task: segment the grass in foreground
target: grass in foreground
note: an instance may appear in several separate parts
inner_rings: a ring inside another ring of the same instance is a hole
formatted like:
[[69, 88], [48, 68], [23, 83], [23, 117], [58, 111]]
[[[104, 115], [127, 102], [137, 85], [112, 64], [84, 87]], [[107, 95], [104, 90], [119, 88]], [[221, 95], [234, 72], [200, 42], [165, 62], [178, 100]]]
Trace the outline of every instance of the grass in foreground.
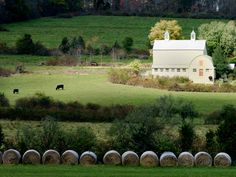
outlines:
[[[21, 37], [24, 33], [32, 34], [33, 39], [41, 41], [44, 45], [50, 48], [57, 48], [64, 36], [71, 37], [82, 35], [86, 41], [96, 36], [97, 40], [93, 45], [98, 46], [105, 44], [109, 45], [109, 46], [113, 45], [116, 40], [121, 44], [121, 41], [126, 37], [132, 37], [134, 40], [134, 48], [146, 48], [146, 44], [147, 38], [151, 28], [160, 18], [156, 17], [116, 16], [80, 16], [78, 17], [74, 17], [70, 19], [56, 18], [44, 18], [23, 22], [21, 22], [3, 25], [3, 26], [9, 30], [9, 32], [0, 32], [0, 38], [2, 42], [5, 42], [13, 46], [16, 40]], [[196, 29], [203, 23], [208, 23], [214, 19], [182, 19], [177, 19], [179, 23], [183, 29], [183, 36], [188, 39], [190, 34], [193, 28]]]
[[0, 168], [1, 173], [0, 176], [5, 177], [37, 177], [41, 176], [48, 177], [90, 177], [236, 177], [236, 168], [230, 167], [232, 168], [213, 168], [215, 167], [207, 168], [159, 168], [161, 167], [155, 168], [129, 167], [120, 167], [116, 166], [116, 167], [100, 165], [87, 167], [75, 166], [62, 166], [64, 165], [56, 166], [47, 166], [39, 165], [41, 166], [19, 165], [11, 166], [1, 165]]

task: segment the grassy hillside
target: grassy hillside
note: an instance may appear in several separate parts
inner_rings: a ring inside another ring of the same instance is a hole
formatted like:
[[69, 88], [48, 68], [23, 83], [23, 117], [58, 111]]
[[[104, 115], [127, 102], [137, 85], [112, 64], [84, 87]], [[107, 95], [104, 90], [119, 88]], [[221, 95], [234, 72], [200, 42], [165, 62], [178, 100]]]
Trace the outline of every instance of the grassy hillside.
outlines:
[[[68, 37], [72, 37], [81, 35], [87, 40], [97, 36], [97, 41], [94, 45], [98, 45], [105, 44], [112, 45], [117, 39], [120, 43], [124, 38], [128, 36], [134, 38], [134, 48], [145, 48], [146, 46], [147, 37], [151, 28], [161, 18], [155, 17], [137, 17], [129, 16], [131, 17], [113, 16], [80, 16], [78, 17], [74, 17], [70, 19], [56, 18], [43, 18], [24, 22], [14, 23], [5, 25], [3, 26], [9, 30], [9, 32], [0, 32], [0, 41], [5, 42], [11, 45], [14, 45], [15, 41], [24, 34], [27, 33], [32, 34], [33, 40], [38, 40], [48, 47], [53, 48], [57, 48], [60, 43], [62, 38], [66, 36]], [[189, 38], [189, 34], [193, 28], [196, 29], [203, 23], [208, 23], [213, 20], [203, 19], [177, 19], [179, 23], [183, 29], [183, 35], [185, 38]]]
[[[102, 69], [96, 69], [98, 70], [90, 69], [57, 67], [56, 71], [49, 68], [45, 71], [38, 73], [22, 75], [18, 75], [6, 78], [0, 78], [0, 89], [9, 99], [13, 105], [15, 100], [21, 97], [31, 96], [37, 92], [41, 92], [53, 97], [53, 98], [67, 102], [76, 100], [82, 103], [86, 103], [90, 102], [104, 105], [117, 104], [132, 104], [136, 105], [153, 103], [158, 97], [170, 94], [174, 96], [192, 101], [200, 112], [209, 112], [221, 108], [225, 104], [236, 104], [236, 93], [202, 93], [180, 92], [171, 92], [163, 90], [154, 89], [123, 85], [113, 84], [108, 81], [106, 74], [106, 70]], [[56, 91], [55, 88], [58, 83], [62, 83], [66, 86], [64, 91]], [[13, 88], [19, 88], [21, 94], [12, 94]]]
[[236, 168], [177, 168], [151, 168], [133, 167], [103, 166], [101, 165], [85, 167], [77, 166], [31, 166], [27, 165], [23, 166], [22, 165], [14, 166], [7, 166], [3, 165], [5, 166], [0, 166], [1, 176], [8, 177], [23, 177], [21, 176], [28, 177], [37, 177], [41, 176], [60, 177], [78, 177], [76, 176], [85, 177], [133, 177], [175, 177], [224, 177], [235, 176]]

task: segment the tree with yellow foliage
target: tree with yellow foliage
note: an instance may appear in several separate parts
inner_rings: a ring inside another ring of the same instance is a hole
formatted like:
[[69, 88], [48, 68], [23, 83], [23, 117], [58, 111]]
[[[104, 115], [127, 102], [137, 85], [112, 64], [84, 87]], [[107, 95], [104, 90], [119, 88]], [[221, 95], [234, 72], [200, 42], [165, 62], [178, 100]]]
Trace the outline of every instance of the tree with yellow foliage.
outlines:
[[157, 22], [154, 27], [151, 28], [150, 33], [148, 37], [151, 43], [153, 43], [155, 39], [156, 40], [160, 40], [164, 39], [164, 34], [167, 30], [168, 31], [170, 35], [170, 39], [179, 39], [181, 36], [182, 29], [176, 20], [160, 20], [160, 22]]

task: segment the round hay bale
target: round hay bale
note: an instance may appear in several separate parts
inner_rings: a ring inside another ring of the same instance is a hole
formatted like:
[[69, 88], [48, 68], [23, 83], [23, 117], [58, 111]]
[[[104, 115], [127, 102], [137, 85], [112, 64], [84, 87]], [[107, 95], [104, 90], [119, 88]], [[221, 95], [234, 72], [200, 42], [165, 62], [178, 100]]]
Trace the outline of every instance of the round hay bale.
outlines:
[[29, 150], [24, 153], [22, 159], [22, 163], [27, 164], [40, 164], [41, 160], [41, 156], [40, 153], [35, 150], [31, 149], [33, 150]]
[[190, 167], [194, 166], [194, 158], [192, 154], [188, 152], [182, 152], [178, 157], [178, 164], [179, 166]]
[[68, 150], [64, 152], [61, 157], [62, 164], [71, 165], [77, 165], [78, 163], [79, 156], [78, 153], [73, 150]]
[[17, 150], [13, 149], [10, 149], [8, 150], [3, 153], [2, 160], [4, 164], [18, 164], [20, 162], [21, 156], [19, 152]]
[[207, 166], [205, 167], [209, 166], [212, 166], [212, 158], [210, 154], [206, 152], [199, 152], [195, 155], [194, 159], [195, 157], [195, 165], [198, 166]]
[[97, 155], [93, 152], [89, 151], [85, 151], [85, 152], [81, 154], [80, 160], [80, 164], [83, 165], [92, 165], [96, 164], [97, 160]]
[[2, 152], [0, 152], [0, 165], [2, 162]]
[[140, 165], [142, 166], [149, 167], [153, 167], [158, 166], [159, 162], [159, 159], [156, 153], [152, 151], [147, 151], [143, 153], [140, 158]]
[[128, 166], [138, 166], [139, 164], [139, 157], [135, 152], [131, 151], [126, 151], [126, 152], [122, 154], [122, 164]]
[[227, 153], [222, 152], [220, 153], [219, 153], [215, 156], [214, 161], [214, 165], [218, 167], [226, 167], [231, 166], [232, 161], [231, 158]]
[[177, 166], [177, 158], [174, 153], [170, 152], [165, 152], [161, 155], [160, 160], [160, 165], [164, 167], [170, 167]]
[[60, 154], [55, 150], [46, 150], [48, 151], [44, 152], [42, 159], [42, 163], [45, 164], [60, 164]]
[[111, 165], [120, 165], [121, 163], [121, 156], [118, 152], [114, 150], [111, 150], [109, 151], [104, 155], [103, 160], [104, 164]]

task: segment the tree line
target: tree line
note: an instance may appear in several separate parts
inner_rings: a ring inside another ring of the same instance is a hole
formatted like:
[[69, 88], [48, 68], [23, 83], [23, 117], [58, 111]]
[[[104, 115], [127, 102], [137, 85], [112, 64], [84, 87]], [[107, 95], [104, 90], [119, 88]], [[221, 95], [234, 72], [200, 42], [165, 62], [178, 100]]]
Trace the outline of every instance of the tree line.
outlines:
[[65, 14], [61, 17], [69, 17], [74, 15], [89, 14], [121, 15], [159, 16], [180, 17], [213, 18], [218, 18], [222, 17], [227, 18], [236, 18], [236, 5], [235, 0], [147, 0], [149, 1], [141, 0], [0, 0], [0, 23], [4, 23], [8, 22], [19, 21], [46, 16], [54, 16], [60, 14]]

